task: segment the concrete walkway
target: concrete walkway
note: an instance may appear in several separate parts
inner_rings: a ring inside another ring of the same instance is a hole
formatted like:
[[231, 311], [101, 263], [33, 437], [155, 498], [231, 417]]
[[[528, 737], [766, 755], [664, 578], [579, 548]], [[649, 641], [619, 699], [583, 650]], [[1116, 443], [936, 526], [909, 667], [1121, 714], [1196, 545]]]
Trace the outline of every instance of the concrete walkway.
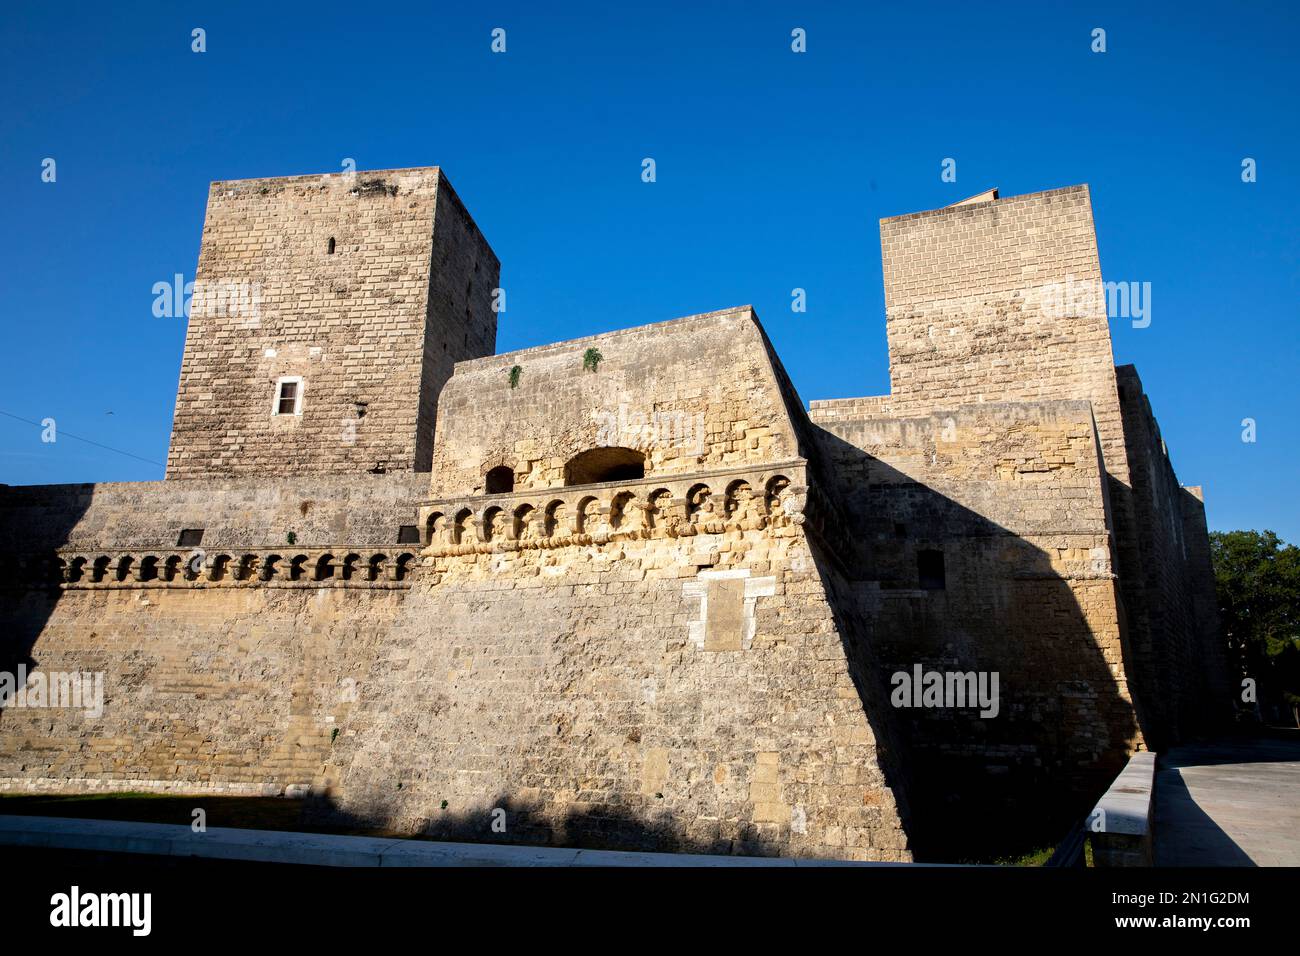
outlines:
[[1237, 741], [1172, 748], [1160, 756], [1156, 782], [1154, 841], [1155, 866], [1300, 866], [1300, 732], [1292, 738]]

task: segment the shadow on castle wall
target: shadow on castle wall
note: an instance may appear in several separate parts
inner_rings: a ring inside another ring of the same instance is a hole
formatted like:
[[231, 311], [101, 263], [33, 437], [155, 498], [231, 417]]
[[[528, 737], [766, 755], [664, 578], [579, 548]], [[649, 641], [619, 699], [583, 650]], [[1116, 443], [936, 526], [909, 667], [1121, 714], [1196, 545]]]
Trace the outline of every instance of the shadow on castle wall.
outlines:
[[445, 841], [629, 851], [687, 853], [745, 856], [777, 856], [780, 848], [759, 838], [756, 828], [741, 826], [733, 833], [717, 823], [688, 825], [667, 811], [649, 815], [616, 805], [567, 809], [562, 812], [544, 811], [541, 803], [522, 800], [503, 791], [487, 803], [467, 809], [433, 807], [415, 828], [399, 824], [394, 815], [375, 803], [360, 811], [343, 809], [328, 792], [305, 797], [302, 818], [306, 826], [343, 832], [374, 831], [401, 832], [414, 838]]
[[[843, 559], [843, 582], [830, 588], [837, 617], [850, 623], [840, 629], [856, 646], [847, 646], [867, 711], [893, 726], [899, 745], [891, 766], [907, 796], [906, 828], [917, 861], [992, 860], [1054, 845], [1086, 813], [1122, 767], [1138, 730], [1137, 719], [1103, 648], [1074, 589], [1046, 550], [819, 427], [816, 439], [855, 547]], [[882, 703], [872, 705], [896, 673], [914, 674], [918, 666], [924, 672], [998, 674], [997, 716], [982, 718], [975, 707], [895, 707], [888, 690]], [[942, 580], [920, 581], [919, 552], [942, 553]], [[1103, 595], [1115, 585], [1108, 572], [1083, 583]], [[823, 557], [824, 577], [842, 577]]]
[[[62, 597], [62, 592], [57, 583], [58, 549], [70, 542], [73, 530], [87, 510], [94, 492], [94, 485], [64, 486], [75, 490], [56, 508], [39, 507], [41, 495], [49, 489], [41, 486], [0, 487], [0, 624], [0, 674], [17, 675], [21, 667], [29, 675], [42, 666], [37, 654], [37, 642]], [[0, 699], [0, 724], [11, 701]], [[32, 509], [39, 515], [39, 527], [29, 526]]]

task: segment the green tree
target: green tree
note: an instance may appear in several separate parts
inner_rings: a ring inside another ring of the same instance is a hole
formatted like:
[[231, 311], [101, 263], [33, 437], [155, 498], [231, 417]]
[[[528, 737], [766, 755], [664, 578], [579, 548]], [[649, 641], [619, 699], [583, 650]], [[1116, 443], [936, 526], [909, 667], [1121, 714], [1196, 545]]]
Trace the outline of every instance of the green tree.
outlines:
[[1219, 604], [1230, 650], [1246, 675], [1257, 680], [1259, 703], [1266, 718], [1287, 716], [1300, 726], [1300, 548], [1283, 543], [1273, 531], [1211, 532], [1210, 541]]

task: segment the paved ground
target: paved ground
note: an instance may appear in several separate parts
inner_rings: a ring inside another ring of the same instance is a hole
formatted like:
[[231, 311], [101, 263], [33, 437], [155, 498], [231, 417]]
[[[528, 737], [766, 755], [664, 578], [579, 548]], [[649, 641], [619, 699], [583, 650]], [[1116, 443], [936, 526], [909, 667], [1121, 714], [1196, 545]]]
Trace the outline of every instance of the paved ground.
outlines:
[[1160, 756], [1157, 770], [1154, 851], [1156, 866], [1300, 866], [1300, 732], [1289, 739], [1267, 739], [1173, 748]]

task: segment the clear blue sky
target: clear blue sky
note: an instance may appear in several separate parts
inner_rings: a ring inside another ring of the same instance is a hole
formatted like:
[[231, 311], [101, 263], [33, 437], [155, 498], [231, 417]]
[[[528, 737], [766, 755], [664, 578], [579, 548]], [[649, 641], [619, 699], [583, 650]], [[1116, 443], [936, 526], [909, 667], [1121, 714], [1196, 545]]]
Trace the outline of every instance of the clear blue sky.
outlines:
[[[159, 479], [164, 468], [69, 439], [69, 432], [161, 464], [165, 459], [184, 336], [183, 319], [154, 318], [152, 284], [194, 271], [209, 180], [336, 171], [348, 156], [362, 169], [441, 164], [501, 258], [508, 301], [497, 344], [502, 351], [752, 302], [804, 399], [880, 394], [889, 390], [877, 219], [946, 204], [997, 184], [1005, 195], [1089, 182], [1105, 278], [1152, 282], [1152, 326], [1112, 321], [1116, 362], [1138, 365], [1183, 483], [1205, 485], [1212, 528], [1267, 527], [1300, 542], [1300, 403], [1297, 399], [1300, 207], [1296, 94], [1300, 15], [1294, 4], [1106, 4], [1023, 3], [983, 12], [974, 4], [661, 3], [604, 5], [383, 3], [10, 4], [0, 14], [0, 320], [4, 326], [0, 411], [32, 420], [55, 417], [63, 437], [43, 445], [39, 428], [0, 415], [0, 482], [23, 483]], [[790, 52], [792, 28], [807, 29], [808, 53]], [[1242, 158], [1258, 160], [1258, 183], [1241, 183]], [[942, 158], [957, 158], [957, 183], [940, 182]], [[790, 311], [791, 288], [807, 289], [808, 312]], [[1107, 53], [1090, 52], [1092, 28], [1107, 29]], [[492, 28], [507, 30], [507, 53], [490, 52]], [[658, 182], [641, 183], [641, 159], [656, 159]], [[191, 53], [192, 28], [206, 29], [207, 53]], [[1258, 442], [1240, 441], [1244, 417], [1257, 419]], [[57, 182], [41, 182], [43, 158], [57, 160]]]

